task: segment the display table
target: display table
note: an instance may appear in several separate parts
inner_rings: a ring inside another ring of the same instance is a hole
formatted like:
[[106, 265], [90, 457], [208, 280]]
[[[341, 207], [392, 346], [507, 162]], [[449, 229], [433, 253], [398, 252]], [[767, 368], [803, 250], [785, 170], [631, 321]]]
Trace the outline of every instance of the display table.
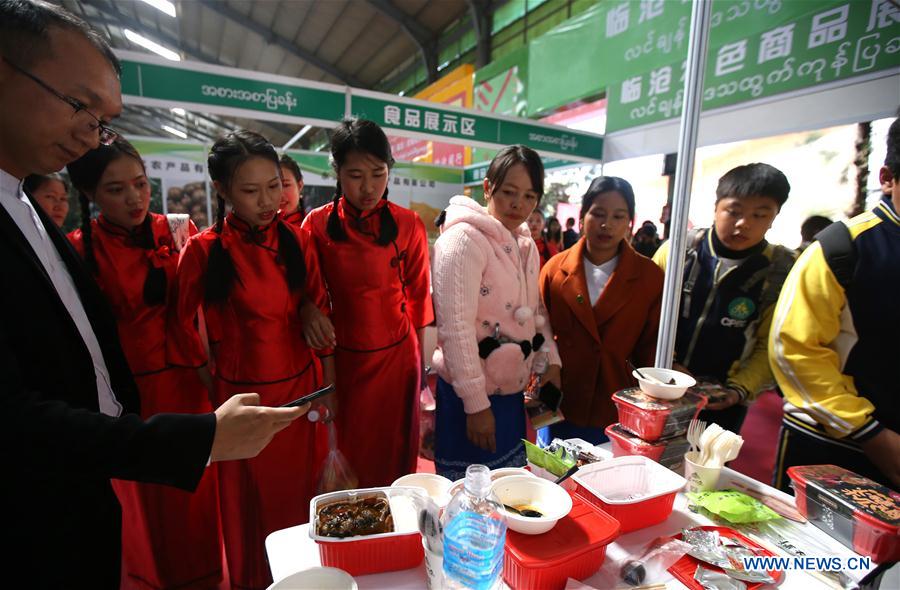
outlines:
[[[278, 580], [298, 571], [321, 565], [317, 546], [309, 536], [309, 524], [273, 532], [266, 540], [266, 549], [274, 581]], [[678, 533], [684, 528], [714, 524], [707, 517], [689, 511], [686, 497], [680, 492], [676, 498], [673, 512], [667, 520], [657, 525], [622, 535], [607, 547], [607, 559], [617, 559], [637, 551], [653, 539]], [[425, 587], [424, 565], [413, 569], [366, 576], [356, 577], [359, 588], [421, 589]], [[725, 467], [718, 487], [727, 488], [732, 482], [762, 490], [768, 494], [792, 501], [790, 496]], [[856, 554], [811, 524], [796, 524], [820, 545], [829, 548], [833, 556], [850, 557]], [[825, 587], [821, 581], [802, 571], [787, 571], [779, 588], [803, 590]], [[869, 571], [846, 572], [851, 579], [859, 582]], [[667, 588], [685, 588], [682, 584], [675, 580], [667, 582]], [[592, 577], [583, 582], [592, 586]], [[806, 551], [810, 555], [817, 555], [816, 551]], [[600, 588], [598, 579], [595, 587]]]

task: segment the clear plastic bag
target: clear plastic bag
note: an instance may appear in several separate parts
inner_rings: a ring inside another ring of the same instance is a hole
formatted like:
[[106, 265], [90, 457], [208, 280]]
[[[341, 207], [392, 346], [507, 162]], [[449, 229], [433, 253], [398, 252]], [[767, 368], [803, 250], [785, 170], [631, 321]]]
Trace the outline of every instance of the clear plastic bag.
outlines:
[[317, 487], [317, 494], [350, 489], [356, 489], [358, 485], [358, 478], [351, 468], [347, 459], [338, 449], [336, 428], [334, 422], [330, 422], [326, 425], [328, 433], [329, 450], [323, 464]]
[[603, 588], [619, 590], [637, 586], [659, 584], [664, 583], [674, 578], [667, 569], [684, 556], [691, 546], [681, 540], [661, 538], [652, 541], [630, 554], [621, 556], [617, 559], [608, 558], [594, 580], [599, 580], [598, 588]]

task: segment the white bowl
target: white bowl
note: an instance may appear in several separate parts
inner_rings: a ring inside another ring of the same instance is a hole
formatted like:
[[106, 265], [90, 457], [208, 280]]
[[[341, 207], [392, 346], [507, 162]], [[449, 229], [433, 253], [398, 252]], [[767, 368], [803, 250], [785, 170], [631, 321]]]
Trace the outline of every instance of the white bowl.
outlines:
[[[649, 396], [660, 399], [674, 400], [683, 396], [687, 388], [696, 385], [696, 380], [689, 375], [670, 369], [649, 367], [639, 369], [642, 374], [649, 378], [659, 380], [655, 381], [642, 378], [636, 370], [631, 374], [638, 380], [641, 390]], [[667, 383], [670, 379], [674, 379], [676, 383], [671, 385]]]
[[[499, 468], [489, 472], [493, 483], [499, 479], [511, 476], [525, 476], [537, 478], [537, 474], [525, 468]], [[455, 494], [463, 489], [465, 481], [465, 477], [452, 482], [448, 490], [448, 494], [451, 499]], [[552, 479], [556, 479], [555, 475]]]
[[392, 483], [390, 487], [414, 487], [422, 489], [432, 498], [439, 507], [446, 506], [450, 499], [449, 489], [454, 484], [448, 479], [439, 475], [428, 473], [413, 473], [399, 478]]
[[345, 571], [330, 567], [315, 567], [310, 569], [294, 573], [272, 584], [268, 590], [357, 590], [358, 586], [354, 579]]
[[519, 467], [512, 467], [508, 468], [501, 468], [490, 471], [491, 480], [494, 481], [504, 477], [515, 476], [521, 475], [533, 477], [538, 477], [527, 469]]
[[545, 516], [541, 517], [526, 517], [503, 509], [510, 529], [521, 533], [535, 535], [544, 533], [552, 529], [560, 519], [566, 516], [572, 510], [572, 500], [569, 494], [560, 486], [552, 482], [532, 476], [516, 475], [501, 478], [493, 483], [492, 489], [502, 504], [514, 507], [524, 505], [531, 506]]
[[453, 482], [448, 490], [448, 495], [452, 498], [457, 493], [463, 489], [465, 482], [465, 478], [460, 479]]

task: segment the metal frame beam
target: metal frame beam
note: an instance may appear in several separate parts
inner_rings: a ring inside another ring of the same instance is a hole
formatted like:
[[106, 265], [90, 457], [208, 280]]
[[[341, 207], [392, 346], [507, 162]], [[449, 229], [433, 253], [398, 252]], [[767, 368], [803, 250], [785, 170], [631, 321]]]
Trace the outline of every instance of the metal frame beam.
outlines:
[[[459, 41], [462, 36], [466, 33], [468, 29], [462, 26], [458, 26], [451, 34], [444, 39], [440, 39], [437, 48], [438, 53], [443, 48], [450, 46]], [[399, 72], [391, 77], [381, 88], [389, 88], [401, 80], [411, 75], [417, 65], [415, 61], [413, 61]]]
[[[171, 135], [160, 127], [160, 121], [153, 115], [136, 112], [130, 112], [128, 115], [128, 123], [122, 127], [131, 126], [136, 126], [148, 131], [145, 133], [140, 134], [152, 137], [162, 137], [176, 139], [174, 135]], [[179, 128], [184, 131], [188, 138], [197, 141], [207, 141], [209, 140], [205, 137], [195, 132], [191, 129], [179, 124]]]
[[312, 53], [299, 47], [290, 40], [276, 33], [271, 29], [228, 5], [227, 2], [214, 0], [196, 0], [203, 6], [231, 21], [261, 36], [268, 44], [275, 45], [292, 54], [296, 57], [311, 64], [325, 72], [337, 78], [346, 84], [360, 88], [368, 87], [353, 76], [340, 70], [330, 63]]
[[[177, 47], [186, 55], [196, 60], [215, 65], [228, 66], [215, 56], [208, 54], [198, 47], [194, 48], [188, 48], [178, 39], [159, 29], [150, 30], [138, 20], [128, 16], [115, 9], [115, 14], [111, 15], [107, 12], [108, 3], [97, 0], [80, 0], [83, 4], [92, 6], [101, 12], [103, 16], [90, 18], [92, 23], [107, 26], [127, 27], [150, 36], [167, 45]], [[280, 134], [290, 136], [293, 130], [287, 131], [285, 127], [275, 123], [254, 120], [260, 125]], [[203, 118], [225, 129], [230, 127], [207, 117]]]
[[193, 134], [210, 141], [215, 141], [217, 138], [203, 129], [191, 124], [186, 119], [182, 121], [161, 109], [154, 110], [153, 108], [130, 105], [129, 110], [143, 115], [151, 119], [154, 119], [178, 128], [183, 128], [187, 134]]
[[490, 62], [491, 52], [491, 43], [492, 13], [491, 0], [467, 0], [471, 17], [477, 40], [477, 49], [476, 68], [482, 68]]
[[420, 55], [425, 66], [428, 82], [434, 82], [438, 77], [438, 38], [411, 16], [405, 13], [388, 0], [366, 0], [369, 4], [379, 12], [398, 23], [410, 38], [415, 42], [419, 49]]

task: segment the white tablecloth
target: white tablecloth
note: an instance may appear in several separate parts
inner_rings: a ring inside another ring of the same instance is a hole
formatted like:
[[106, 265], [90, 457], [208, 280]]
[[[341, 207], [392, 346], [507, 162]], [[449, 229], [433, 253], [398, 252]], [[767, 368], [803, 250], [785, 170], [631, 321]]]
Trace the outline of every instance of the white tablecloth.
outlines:
[[[274, 581], [299, 571], [321, 565], [318, 548], [309, 535], [309, 524], [273, 532], [266, 540], [266, 549]], [[666, 521], [657, 525], [622, 535], [614, 542], [607, 546], [607, 559], [620, 559], [639, 550], [653, 539], [679, 533], [682, 529], [700, 525], [712, 525], [711, 520], [687, 510], [687, 498], [680, 492], [676, 498], [673, 512]], [[421, 589], [425, 587], [424, 565], [413, 569], [359, 577], [355, 579], [360, 589]], [[802, 525], [805, 534], [812, 536], [820, 545], [830, 548], [832, 555], [846, 558], [856, 555], [810, 523]], [[823, 584], [805, 572], [787, 571], [780, 589], [808, 590], [822, 588]], [[779, 496], [793, 502], [790, 496], [725, 467], [719, 483], [720, 488], [729, 487], [729, 480], [763, 489], [769, 494]], [[599, 575], [588, 579], [583, 582], [602, 590], [602, 583]], [[845, 572], [856, 581], [862, 579], [869, 571]], [[673, 579], [666, 584], [669, 589], [685, 588], [678, 580]], [[809, 555], [819, 555], [808, 551]]]

